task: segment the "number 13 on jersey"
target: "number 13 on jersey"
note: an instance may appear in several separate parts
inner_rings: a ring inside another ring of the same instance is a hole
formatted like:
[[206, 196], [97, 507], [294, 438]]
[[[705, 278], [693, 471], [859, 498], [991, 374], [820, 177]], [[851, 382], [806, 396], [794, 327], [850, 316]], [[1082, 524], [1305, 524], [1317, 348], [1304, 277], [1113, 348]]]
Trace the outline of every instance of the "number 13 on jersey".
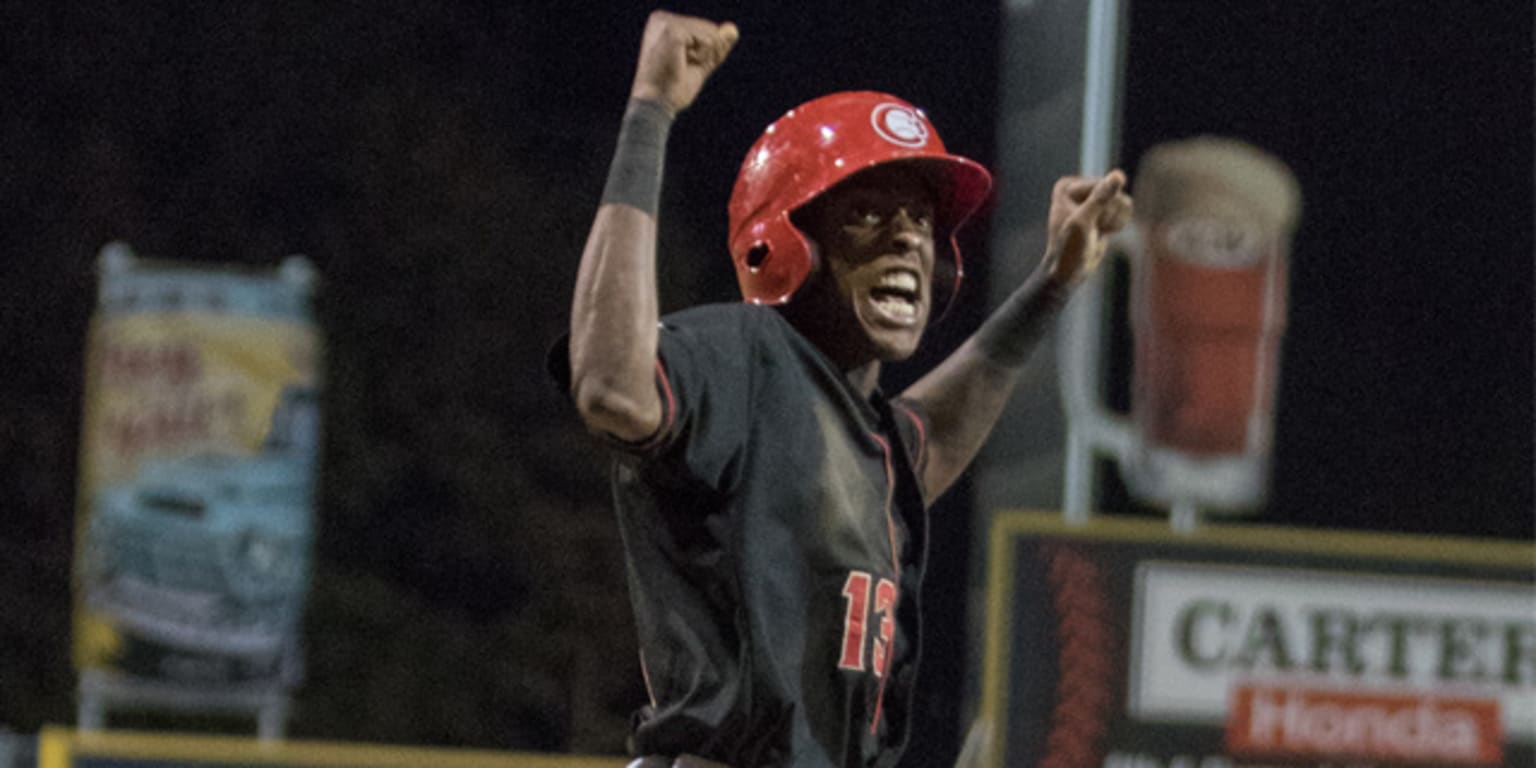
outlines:
[[[887, 578], [879, 578], [877, 584], [872, 574], [862, 571], [850, 571], [841, 595], [846, 599], [842, 652], [838, 668], [856, 671], [873, 671], [877, 677], [883, 677], [887, 668], [890, 646], [895, 627], [894, 610], [897, 592], [895, 584]], [[871, 620], [878, 617], [878, 636], [873, 640], [872, 666], [866, 666], [867, 631]], [[870, 601], [872, 583], [874, 590], [872, 611]]]

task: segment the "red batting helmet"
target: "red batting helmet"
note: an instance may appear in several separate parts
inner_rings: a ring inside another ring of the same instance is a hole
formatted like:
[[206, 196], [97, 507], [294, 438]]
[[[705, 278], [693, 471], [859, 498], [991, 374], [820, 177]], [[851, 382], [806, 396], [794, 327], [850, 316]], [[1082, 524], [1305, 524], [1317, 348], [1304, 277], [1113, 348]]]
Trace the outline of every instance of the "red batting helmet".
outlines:
[[780, 304], [788, 302], [814, 268], [812, 244], [790, 219], [794, 212], [847, 177], [874, 166], [892, 163], [908, 164], [924, 172], [937, 189], [936, 212], [935, 318], [939, 316], [958, 288], [962, 272], [955, 232], [984, 200], [992, 184], [987, 169], [969, 159], [949, 153], [923, 112], [902, 99], [884, 93], [861, 91], [830, 94], [795, 107], [770, 125], [750, 149], [740, 169], [729, 204], [729, 246], [744, 300], [760, 304]]

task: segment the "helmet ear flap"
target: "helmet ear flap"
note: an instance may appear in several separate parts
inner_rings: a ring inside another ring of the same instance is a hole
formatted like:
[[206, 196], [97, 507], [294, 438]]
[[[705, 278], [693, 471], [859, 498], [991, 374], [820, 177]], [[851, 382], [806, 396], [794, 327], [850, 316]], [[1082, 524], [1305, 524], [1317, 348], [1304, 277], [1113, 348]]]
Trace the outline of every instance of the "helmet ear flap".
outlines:
[[788, 215], [782, 214], [759, 222], [741, 235], [731, 249], [743, 298], [750, 302], [760, 304], [781, 304], [786, 302], [799, 287], [808, 273], [810, 264], [809, 243], [802, 233], [790, 223]]

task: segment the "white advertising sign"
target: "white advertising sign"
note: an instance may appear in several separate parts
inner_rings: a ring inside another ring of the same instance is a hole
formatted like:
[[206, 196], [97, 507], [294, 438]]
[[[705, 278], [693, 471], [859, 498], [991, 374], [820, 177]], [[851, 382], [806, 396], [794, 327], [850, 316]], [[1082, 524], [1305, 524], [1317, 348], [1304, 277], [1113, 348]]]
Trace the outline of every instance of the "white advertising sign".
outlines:
[[1321, 571], [1143, 561], [1136, 572], [1128, 699], [1130, 714], [1139, 720], [1222, 723], [1226, 718], [1234, 688], [1253, 684], [1497, 700], [1506, 738], [1536, 741], [1536, 594], [1526, 585]]

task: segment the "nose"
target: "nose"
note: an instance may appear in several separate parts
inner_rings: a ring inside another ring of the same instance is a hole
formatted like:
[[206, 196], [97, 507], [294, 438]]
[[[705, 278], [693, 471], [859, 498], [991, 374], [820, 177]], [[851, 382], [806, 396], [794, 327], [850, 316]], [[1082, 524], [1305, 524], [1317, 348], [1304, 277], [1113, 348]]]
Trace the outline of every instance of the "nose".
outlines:
[[890, 218], [891, 231], [893, 240], [909, 248], [918, 248], [923, 244], [924, 240], [930, 237], [925, 227], [919, 223], [919, 217], [914, 217], [906, 207], [899, 207]]
[[920, 217], [914, 217], [904, 208], [899, 208], [888, 220], [887, 235], [891, 251], [903, 256], [916, 258], [920, 261], [924, 261], [924, 254], [932, 252], [932, 234], [921, 222]]

